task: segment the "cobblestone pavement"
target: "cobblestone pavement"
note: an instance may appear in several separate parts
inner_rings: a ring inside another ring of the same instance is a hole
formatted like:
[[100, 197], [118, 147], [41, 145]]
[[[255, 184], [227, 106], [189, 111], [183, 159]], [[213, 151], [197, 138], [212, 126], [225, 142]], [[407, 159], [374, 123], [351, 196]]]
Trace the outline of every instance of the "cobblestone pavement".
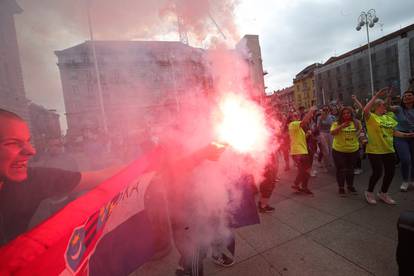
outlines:
[[[204, 262], [206, 275], [215, 275], [219, 276], [234, 275], [240, 276], [297, 275], [398, 275], [395, 253], [397, 242], [397, 220], [401, 211], [414, 209], [414, 190], [406, 193], [398, 192], [401, 180], [398, 168], [389, 192], [398, 203], [396, 206], [389, 206], [380, 202], [376, 205], [368, 205], [363, 198], [363, 191], [366, 189], [370, 173], [369, 164], [365, 160], [363, 174], [355, 176], [355, 184], [359, 195], [350, 195], [343, 198], [338, 196], [334, 172], [320, 173], [311, 179], [310, 187], [315, 193], [314, 197], [294, 194], [290, 188], [297, 169], [286, 172], [280, 171], [280, 179], [270, 202], [276, 209], [275, 213], [261, 215], [261, 223], [236, 230], [236, 264], [229, 268], [218, 267], [207, 258]], [[129, 276], [157, 276], [174, 275], [178, 258], [176, 250], [173, 250], [163, 259], [150, 262]], [[379, 189], [380, 183], [375, 188]]]

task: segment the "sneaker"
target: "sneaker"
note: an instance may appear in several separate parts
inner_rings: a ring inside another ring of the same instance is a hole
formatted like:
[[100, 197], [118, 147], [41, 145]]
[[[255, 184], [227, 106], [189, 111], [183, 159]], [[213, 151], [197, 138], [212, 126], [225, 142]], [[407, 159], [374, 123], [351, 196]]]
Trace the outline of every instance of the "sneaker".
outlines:
[[308, 195], [314, 195], [314, 193], [310, 190], [307, 188], [300, 188], [299, 192], [300, 190], [300, 192], [305, 194]]
[[386, 193], [379, 192], [378, 195], [377, 193], [379, 199], [385, 203], [387, 204], [394, 205], [396, 204], [395, 200], [394, 200]]
[[371, 192], [365, 191], [365, 197], [366, 201], [370, 204], [375, 204], [378, 202], [376, 202], [374, 194]]
[[316, 177], [317, 175], [317, 170], [313, 170], [310, 172], [310, 176], [312, 177]]
[[222, 253], [220, 256], [216, 256], [212, 255], [211, 258], [214, 263], [220, 266], [224, 267], [228, 267], [232, 266], [235, 262], [233, 258], [231, 258], [226, 255]]
[[362, 169], [358, 168], [356, 169], [354, 169], [354, 174], [357, 175], [361, 174], [363, 171]]
[[258, 209], [260, 213], [270, 213], [275, 211], [275, 208], [269, 205], [264, 206], [264, 207], [259, 203], [258, 205]]
[[290, 187], [295, 191], [293, 192], [300, 192], [301, 189], [299, 185], [295, 184]]
[[352, 186], [348, 186], [350, 187], [347, 187], [347, 191], [352, 194], [355, 195], [357, 194], [357, 190]]
[[346, 196], [345, 189], [342, 187], [340, 187], [338, 192], [341, 197], [342, 197]]
[[275, 180], [276, 183], [280, 181], [281, 179], [278, 177], [276, 177]]
[[402, 185], [400, 187], [400, 191], [403, 192], [407, 192], [410, 185], [410, 183], [408, 182], [402, 182]]

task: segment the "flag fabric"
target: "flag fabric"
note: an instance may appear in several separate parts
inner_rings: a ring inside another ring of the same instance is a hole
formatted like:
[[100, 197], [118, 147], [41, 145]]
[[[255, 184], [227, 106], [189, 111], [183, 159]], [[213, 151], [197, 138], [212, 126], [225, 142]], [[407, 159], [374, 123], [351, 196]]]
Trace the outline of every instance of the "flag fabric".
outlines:
[[[160, 225], [160, 218], [167, 218], [166, 214], [158, 214], [167, 210], [161, 208], [156, 211], [148, 211], [149, 202], [155, 197], [159, 202], [162, 197], [153, 186], [160, 184], [155, 181], [157, 173], [152, 163], [153, 159], [157, 153], [153, 153], [148, 155], [144, 161], [137, 161], [115, 176], [107, 180], [90, 192], [70, 203], [64, 208], [53, 216], [29, 232], [23, 234], [5, 246], [0, 249], [0, 275], [88, 275], [92, 276], [111, 275], [128, 275], [152, 257], [161, 246], [170, 246], [167, 242], [160, 243], [157, 239], [161, 236], [165, 237], [165, 232], [161, 235], [155, 230], [166, 227], [154, 225], [154, 220]], [[155, 213], [159, 216], [155, 220], [151, 218]], [[168, 224], [167, 220], [161, 223]]]

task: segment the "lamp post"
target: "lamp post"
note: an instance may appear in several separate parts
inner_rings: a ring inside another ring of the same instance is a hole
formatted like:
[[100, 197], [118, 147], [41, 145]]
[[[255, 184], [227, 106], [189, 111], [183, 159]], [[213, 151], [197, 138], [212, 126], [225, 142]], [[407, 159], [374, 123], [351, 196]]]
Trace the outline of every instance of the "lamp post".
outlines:
[[376, 15], [376, 11], [373, 9], [371, 9], [366, 12], [361, 12], [360, 16], [358, 17], [358, 21], [356, 29], [358, 31], [360, 31], [365, 24], [366, 29], [367, 39], [368, 52], [369, 62], [370, 75], [371, 89], [371, 93], [373, 97], [374, 93], [373, 72], [372, 67], [371, 52], [370, 45], [369, 32], [369, 28], [372, 28], [379, 20], [379, 19]]

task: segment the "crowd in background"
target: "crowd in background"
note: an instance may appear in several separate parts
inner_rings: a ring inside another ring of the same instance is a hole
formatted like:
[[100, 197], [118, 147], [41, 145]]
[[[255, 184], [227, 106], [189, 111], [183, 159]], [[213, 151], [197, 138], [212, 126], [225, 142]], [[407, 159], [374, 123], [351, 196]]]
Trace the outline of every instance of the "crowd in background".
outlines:
[[[399, 165], [403, 179], [399, 189], [404, 193], [414, 186], [414, 93], [412, 84], [401, 96], [400, 102], [396, 104], [392, 102], [392, 95], [396, 92], [390, 87], [384, 88], [377, 92], [364, 104], [354, 95], [352, 95], [353, 106], [348, 106], [336, 101], [318, 108], [313, 106], [307, 110], [303, 107], [283, 113], [276, 110], [274, 116], [283, 124], [276, 140], [279, 145], [279, 156], [284, 158], [285, 171], [290, 170], [292, 159], [298, 170], [292, 188], [296, 192], [314, 195], [308, 185], [310, 177], [316, 177], [318, 172], [327, 173], [334, 170], [338, 187], [338, 194], [342, 196], [358, 193], [354, 185], [354, 176], [362, 173], [362, 159], [368, 159], [371, 167], [371, 174], [364, 193], [366, 201], [371, 204], [376, 204], [377, 198], [388, 204], [397, 204], [388, 193], [395, 172], [395, 168]], [[374, 193], [374, 189], [382, 176], [382, 184], [376, 196]], [[274, 164], [277, 172], [279, 164]]]

